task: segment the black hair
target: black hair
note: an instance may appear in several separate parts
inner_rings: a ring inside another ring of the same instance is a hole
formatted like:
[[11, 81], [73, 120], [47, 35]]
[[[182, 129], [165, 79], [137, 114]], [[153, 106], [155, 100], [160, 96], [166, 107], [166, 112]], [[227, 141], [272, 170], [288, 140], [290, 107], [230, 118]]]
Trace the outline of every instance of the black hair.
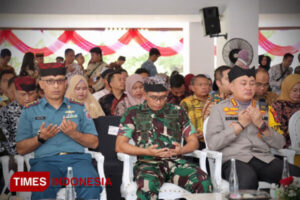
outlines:
[[230, 67], [225, 65], [221, 65], [223, 66], [220, 66], [215, 70], [214, 75], [214, 79], [213, 83], [212, 88], [214, 91], [218, 91], [218, 87], [216, 83], [217, 80], [221, 80], [223, 77], [223, 72], [227, 70], [229, 70], [232, 68]]
[[155, 55], [160, 56], [161, 55], [159, 50], [156, 48], [151, 48], [149, 52], [149, 56]]
[[10, 69], [6, 69], [8, 70], [2, 70], [0, 73], [0, 82], [1, 80], [3, 76], [3, 75], [8, 74], [13, 74], [15, 76], [16, 75], [14, 71]]
[[81, 55], [83, 54], [81, 53], [79, 53], [75, 55], [75, 59], [76, 59]]
[[5, 58], [7, 56], [11, 57], [11, 55], [12, 55], [10, 50], [6, 48], [4, 49], [2, 49], [1, 52], [1, 58]]
[[97, 47], [93, 47], [95, 48], [90, 49], [90, 53], [92, 53], [101, 54], [102, 56], [102, 52], [101, 48]]
[[255, 70], [255, 77], [259, 72], [263, 72], [268, 74], [268, 71], [264, 68], [259, 68]]
[[13, 77], [9, 79], [8, 84], [8, 88], [13, 84], [15, 79], [17, 76], [13, 76]]
[[183, 76], [180, 74], [176, 74], [170, 77], [170, 87], [173, 88], [179, 88], [183, 85], [185, 85], [185, 81]]
[[139, 74], [146, 73], [149, 75], [150, 75], [149, 71], [147, 69], [143, 68], [138, 68], [135, 72], [135, 74]]
[[20, 71], [20, 75], [21, 74], [28, 69], [33, 71], [35, 70], [34, 65], [34, 54], [32, 52], [28, 52], [24, 54], [21, 67]]
[[124, 72], [128, 73], [127, 70], [123, 69], [124, 68], [120, 68], [115, 71], [117, 71], [122, 72], [120, 73]]
[[190, 84], [193, 85], [194, 85], [196, 79], [199, 78], [204, 78], [208, 80], [209, 80], [207, 76], [203, 74], [199, 74], [195, 76], [192, 78], [192, 79]]
[[122, 56], [119, 56], [118, 60], [126, 61], [126, 57]]
[[290, 53], [286, 53], [285, 55], [284, 53], [283, 59], [287, 59], [288, 57], [292, 57], [293, 58], [295, 56]]
[[73, 52], [71, 51], [75, 52], [73, 49], [69, 48], [66, 49], [64, 54], [66, 55], [71, 52]]
[[56, 59], [60, 59], [60, 60], [64, 61], [64, 58], [60, 56], [56, 57]]
[[111, 82], [113, 77], [114, 77], [115, 74], [120, 74], [120, 76], [122, 72], [120, 71], [122, 70], [115, 70], [109, 74], [107, 80], [107, 81], [110, 86], [110, 82]]

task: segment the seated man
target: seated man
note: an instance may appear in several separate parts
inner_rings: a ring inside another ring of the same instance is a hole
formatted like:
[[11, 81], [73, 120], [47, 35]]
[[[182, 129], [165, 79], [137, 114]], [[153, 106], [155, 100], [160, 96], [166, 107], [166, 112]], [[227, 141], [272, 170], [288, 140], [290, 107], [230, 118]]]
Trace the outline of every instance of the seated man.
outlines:
[[6, 49], [2, 49], [1, 51], [0, 58], [0, 72], [4, 70], [11, 70], [15, 72], [14, 68], [8, 64], [11, 59], [11, 57], [12, 55], [10, 50], [5, 48]]
[[135, 74], [139, 74], [140, 75], [144, 78], [151, 76], [150, 75], [150, 73], [144, 68], [138, 68], [135, 72]]
[[186, 97], [189, 96], [187, 92], [185, 90], [185, 81], [183, 76], [179, 74], [176, 74], [172, 76], [171, 75], [170, 82], [171, 89], [168, 96], [167, 102], [170, 103], [174, 104], [179, 105], [182, 100]]
[[104, 84], [104, 88], [101, 90], [97, 92], [93, 93], [93, 95], [97, 101], [104, 96], [110, 93], [111, 92], [111, 88], [109, 84], [108, 83], [107, 78], [108, 80], [108, 75], [113, 72], [115, 71], [112, 69], [108, 69], [106, 70], [101, 73], [101, 77]]
[[21, 114], [23, 107], [27, 104], [36, 100], [37, 96], [36, 86], [35, 79], [29, 76], [23, 76], [14, 78], [15, 94], [16, 100], [7, 105], [0, 110], [0, 127], [2, 130], [5, 140], [2, 144], [6, 152], [10, 155], [17, 155], [16, 146], [16, 137], [17, 123]]
[[[233, 94], [230, 98], [224, 100], [212, 108], [207, 128], [207, 144], [209, 149], [222, 152], [223, 156], [222, 160], [223, 164], [222, 169], [223, 175], [226, 180], [229, 180], [231, 166], [230, 161], [231, 157], [236, 159], [236, 166], [238, 177], [239, 189], [257, 189], [258, 185], [258, 181], [262, 181], [279, 184], [282, 175], [283, 165], [283, 161], [273, 156], [270, 151], [270, 147], [278, 149], [282, 148], [285, 144], [285, 140], [283, 136], [277, 132], [279, 124], [276, 114], [273, 109], [269, 107], [264, 110], [260, 110], [258, 106], [258, 102], [253, 99], [255, 92], [255, 69], [243, 69], [235, 65], [228, 74], [230, 84], [229, 86]], [[289, 168], [291, 176], [300, 176], [300, 168], [290, 164]]]
[[[211, 183], [207, 176], [197, 165], [189, 163], [180, 155], [191, 152], [198, 148], [198, 142], [195, 129], [191, 123], [186, 113], [181, 107], [171, 104], [166, 103], [169, 87], [166, 81], [163, 77], [156, 76], [154, 77], [146, 78], [144, 86], [146, 103], [131, 107], [126, 111], [121, 120], [120, 127], [116, 142], [116, 151], [138, 156], [138, 160], [134, 167], [134, 178], [138, 185], [137, 192], [137, 199], [158, 199], [159, 189], [164, 182], [170, 182], [178, 185], [193, 193], [209, 192], [211, 188]], [[187, 143], [182, 147], [180, 144], [183, 136]], [[129, 144], [130, 138], [135, 141], [136, 146]]]
[[278, 96], [276, 93], [269, 91], [268, 92], [269, 86], [269, 77], [268, 73], [265, 69], [261, 68], [259, 69], [257, 69], [255, 77], [256, 81], [256, 86], [255, 99], [261, 101], [259, 102], [264, 102], [268, 105], [270, 105], [275, 102]]
[[108, 94], [99, 99], [99, 102], [106, 116], [107, 115], [114, 115], [118, 103], [126, 97], [126, 94], [124, 93], [125, 87], [125, 78], [120, 70], [118, 70], [111, 72], [108, 76], [107, 81], [108, 83], [111, 88], [111, 93]]
[[2, 70], [4, 71], [0, 71], [0, 89], [2, 93], [2, 95], [0, 97], [0, 108], [10, 103], [12, 101], [9, 98], [10, 95], [8, 94], [9, 90], [8, 85], [9, 80], [15, 76], [15, 72], [12, 70]]
[[204, 120], [203, 115], [203, 109], [206, 102], [210, 97], [209, 94], [209, 82], [208, 77], [202, 74], [198, 74], [192, 78], [191, 84], [190, 86], [194, 94], [182, 100], [180, 104], [186, 111], [192, 123], [196, 129], [198, 138], [200, 141], [200, 149], [201, 149], [205, 148], [205, 144], [203, 138], [203, 124]]
[[80, 65], [74, 62], [75, 57], [75, 53], [73, 49], [68, 48], [68, 49], [65, 50], [65, 63], [64, 61], [65, 66], [67, 69], [66, 76], [68, 80], [69, 83], [72, 77], [72, 76], [77, 75], [83, 75], [83, 71]]
[[203, 111], [203, 118], [204, 120], [209, 116], [211, 108], [215, 105], [219, 103], [221, 101], [229, 97], [231, 93], [230, 88], [229, 90], [228, 72], [229, 72], [231, 68], [228, 66], [223, 65], [223, 66], [218, 67], [215, 71], [214, 76], [215, 81], [214, 84], [214, 91], [210, 98], [208, 99], [207, 100], [204, 106]]
[[[77, 198], [88, 199], [99, 199], [99, 195], [101, 191], [101, 187], [95, 186], [95, 178], [99, 177], [91, 162], [91, 155], [84, 153], [84, 148], [96, 148], [98, 145], [98, 139], [96, 130], [93, 121], [86, 112], [83, 104], [70, 99], [64, 98], [67, 82], [65, 75], [67, 69], [60, 63], [40, 64], [40, 78], [39, 83], [44, 92], [44, 98], [27, 105], [23, 110], [18, 123], [16, 142], [17, 142], [17, 152], [22, 155], [34, 152], [35, 159], [30, 159], [31, 171], [50, 171], [50, 180], [54, 178], [62, 178], [67, 176], [67, 167], [73, 167], [73, 177], [79, 179], [89, 178], [93, 187], [80, 185], [75, 187]], [[52, 180], [49, 186], [44, 192], [32, 192], [32, 199], [49, 199], [56, 198], [56, 193], [61, 187], [52, 185]]]

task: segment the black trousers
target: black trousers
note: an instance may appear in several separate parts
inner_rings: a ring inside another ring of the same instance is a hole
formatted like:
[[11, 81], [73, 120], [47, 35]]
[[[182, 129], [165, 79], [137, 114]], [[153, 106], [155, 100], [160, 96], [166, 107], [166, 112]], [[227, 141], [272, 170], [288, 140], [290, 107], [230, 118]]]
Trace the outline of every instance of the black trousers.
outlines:
[[[279, 184], [282, 175], [283, 165], [283, 160], [276, 158], [272, 161], [270, 163], [266, 163], [254, 157], [247, 163], [237, 160], [236, 161], [236, 168], [238, 177], [239, 185], [239, 189], [258, 189], [258, 182], [261, 181]], [[222, 172], [223, 178], [229, 181], [230, 172], [231, 168], [231, 161], [229, 160], [222, 165]], [[289, 171], [291, 176], [300, 177], [300, 168], [296, 166], [289, 164]]]

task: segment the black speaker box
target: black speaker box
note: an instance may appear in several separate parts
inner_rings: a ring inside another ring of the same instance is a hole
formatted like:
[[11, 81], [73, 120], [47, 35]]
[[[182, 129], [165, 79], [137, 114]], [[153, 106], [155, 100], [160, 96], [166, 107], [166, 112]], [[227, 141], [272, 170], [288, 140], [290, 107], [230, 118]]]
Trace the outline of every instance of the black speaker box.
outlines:
[[206, 7], [208, 8], [203, 8], [203, 10], [204, 22], [206, 35], [210, 35], [217, 34], [221, 32], [218, 7]]

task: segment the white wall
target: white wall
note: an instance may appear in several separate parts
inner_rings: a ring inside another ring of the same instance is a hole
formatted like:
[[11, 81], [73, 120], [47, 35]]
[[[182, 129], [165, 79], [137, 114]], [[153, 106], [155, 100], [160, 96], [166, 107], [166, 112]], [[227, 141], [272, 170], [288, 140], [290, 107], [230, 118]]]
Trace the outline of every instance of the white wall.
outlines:
[[225, 64], [222, 57], [222, 51], [224, 44], [229, 40], [233, 38], [242, 38], [248, 41], [252, 45], [254, 57], [251, 65], [257, 65], [258, 61], [257, 53], [258, 49], [257, 50], [258, 40], [258, 21], [259, 1], [257, 0], [245, 1], [247, 0], [231, 0], [227, 8], [224, 13], [221, 21], [223, 30], [228, 33], [228, 40], [221, 38], [217, 39], [217, 66]]

